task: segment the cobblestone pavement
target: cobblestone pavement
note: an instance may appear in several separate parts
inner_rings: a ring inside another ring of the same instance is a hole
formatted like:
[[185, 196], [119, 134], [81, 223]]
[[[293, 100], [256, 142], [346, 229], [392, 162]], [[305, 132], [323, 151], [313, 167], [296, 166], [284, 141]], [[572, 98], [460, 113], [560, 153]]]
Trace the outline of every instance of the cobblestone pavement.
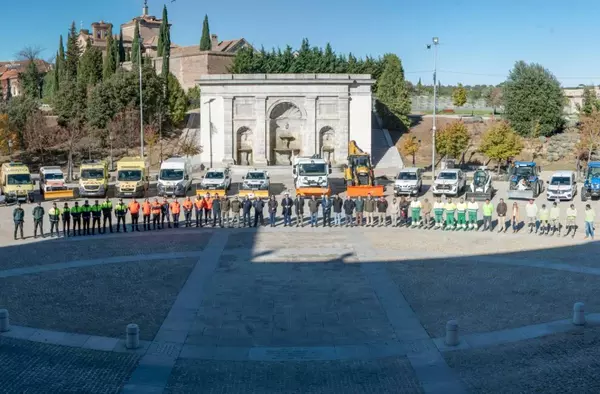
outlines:
[[232, 362], [181, 360], [176, 364], [167, 387], [166, 393], [196, 393], [199, 387], [203, 393], [238, 393], [242, 394], [255, 393], [352, 393], [421, 393], [422, 389], [407, 359], [403, 358], [386, 358], [381, 360], [360, 361], [298, 362]]
[[[468, 233], [369, 228], [340, 229], [280, 228], [251, 229], [183, 229], [146, 234], [142, 233], [18, 244], [0, 238], [0, 308], [8, 308], [14, 325], [123, 339], [125, 325], [134, 322], [140, 325], [142, 339], [150, 341], [131, 358], [107, 391], [137, 392], [140, 387], [160, 392], [166, 387], [168, 392], [362, 392], [416, 392], [437, 393], [462, 392], [460, 378], [471, 392], [502, 392], [501, 378], [486, 380], [485, 357], [498, 351], [499, 365], [524, 393], [551, 386], [532, 375], [519, 375], [509, 361], [514, 357], [524, 362], [530, 352], [541, 360], [556, 360], [553, 366], [561, 377], [587, 360], [580, 349], [568, 363], [563, 356], [573, 345], [572, 337], [547, 344], [553, 337], [530, 340], [492, 348], [440, 352], [431, 338], [443, 336], [447, 319], [458, 319], [461, 333], [486, 332], [569, 318], [575, 301], [586, 302], [586, 312], [600, 312], [596, 296], [600, 278], [600, 264], [596, 260], [600, 244], [561, 238]], [[25, 353], [17, 364], [23, 372], [44, 378], [51, 389], [71, 378], [70, 387], [77, 392], [93, 392], [113, 372], [78, 380], [71, 376], [68, 364], [55, 364], [53, 373], [40, 372], [35, 354]], [[124, 356], [114, 350], [107, 353], [10, 340], [11, 346], [51, 349], [65, 357], [114, 357], [117, 367]], [[44, 387], [15, 386], [8, 392], [43, 391]], [[585, 327], [584, 335], [595, 335], [582, 349], [591, 351], [597, 332]], [[600, 371], [592, 362], [589, 377]], [[315, 355], [312, 360], [297, 355]], [[52, 271], [43, 272], [52, 263]]]
[[135, 368], [139, 355], [133, 354], [106, 352], [71, 348], [0, 337], [0, 393], [63, 393], [67, 392], [88, 393], [118, 393], [121, 386]]
[[503, 345], [491, 348], [466, 351], [454, 351], [445, 353], [445, 357], [449, 365], [457, 372], [472, 393], [600, 393], [600, 361], [597, 356], [600, 349], [600, 328], [586, 328], [585, 332], [575, 332], [560, 334]]
[[123, 337], [126, 324], [134, 322], [140, 325], [141, 329], [140, 335], [142, 339], [152, 339], [160, 327], [181, 287], [187, 278], [195, 260], [183, 259], [132, 263], [121, 265], [113, 265], [82, 268], [0, 279], [0, 305], [10, 310], [12, 323], [25, 326], [78, 333], [115, 337]]

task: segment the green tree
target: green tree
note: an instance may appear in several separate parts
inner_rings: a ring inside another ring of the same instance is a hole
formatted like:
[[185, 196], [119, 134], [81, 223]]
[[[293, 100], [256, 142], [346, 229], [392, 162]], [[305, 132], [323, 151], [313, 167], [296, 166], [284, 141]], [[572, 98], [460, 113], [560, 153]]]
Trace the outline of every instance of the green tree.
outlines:
[[187, 103], [187, 98], [185, 92], [182, 88], [177, 79], [171, 72], [167, 77], [168, 81], [168, 112], [169, 118], [173, 125], [177, 125], [181, 123], [184, 119], [188, 108]]
[[421, 95], [423, 92], [423, 86], [421, 80], [421, 78], [419, 78], [418, 82], [415, 89], [416, 89], [416, 93], [417, 95]]
[[122, 31], [121, 29], [119, 36], [118, 49], [119, 59], [118, 57], [119, 63], [122, 63], [126, 61], [126, 54], [124, 46], [123, 35]]
[[496, 109], [501, 106], [503, 102], [502, 89], [501, 87], [490, 87], [485, 90], [482, 94], [486, 102], [486, 105], [493, 108], [494, 113], [496, 113]]
[[466, 150], [469, 145], [470, 139], [470, 134], [464, 123], [460, 121], [456, 121], [448, 124], [437, 133], [436, 132], [435, 146], [437, 153], [443, 158], [447, 157], [456, 159]]
[[522, 151], [524, 146], [522, 138], [511, 128], [509, 123], [504, 121], [493, 123], [484, 134], [480, 144], [479, 151], [491, 160], [497, 160], [498, 172], [499, 173], [502, 162], [519, 155]]
[[[91, 45], [89, 38], [86, 44], [86, 49], [81, 58], [79, 64], [78, 77], [78, 81], [87, 87], [96, 85], [97, 83], [101, 81], [103, 76], [102, 53], [99, 49]], [[111, 51], [108, 51], [106, 58], [108, 58]]]
[[104, 58], [104, 62], [102, 70], [102, 78], [107, 79], [111, 77], [115, 73], [117, 68], [118, 60], [115, 56], [114, 45], [113, 40], [112, 29], [113, 28], [109, 27], [108, 36], [106, 42], [106, 54]]
[[411, 108], [411, 103], [408, 91], [404, 77], [404, 71], [400, 59], [394, 54], [386, 54], [384, 57], [385, 68], [379, 80], [378, 85], [379, 85], [377, 95], [378, 99], [376, 107], [378, 113], [388, 128], [406, 128], [410, 127], [410, 122], [408, 118]]
[[582, 104], [580, 111], [583, 115], [591, 115], [594, 110], [600, 109], [600, 103], [597, 97], [595, 89], [593, 86], [585, 86], [583, 91]]
[[508, 78], [503, 87], [503, 95], [505, 107], [505, 115], [511, 125], [520, 136], [531, 136], [534, 124], [539, 123], [540, 135], [545, 136], [551, 135], [564, 127], [563, 113], [564, 105], [564, 95], [559, 82], [552, 73], [538, 64], [528, 64], [523, 61], [518, 61], [510, 72]]
[[137, 67], [139, 63], [143, 59], [140, 59], [141, 49], [141, 45], [139, 35], [139, 23], [140, 22], [136, 21], [133, 38], [131, 52], [131, 58], [132, 66]]
[[289, 72], [292, 73], [306, 73], [311, 67], [313, 56], [308, 39], [304, 38], [302, 41], [300, 48], [294, 55], [294, 61], [291, 66]]
[[[25, 147], [25, 142], [23, 136], [23, 129], [24, 131], [28, 119], [34, 112], [38, 110], [38, 102], [34, 99], [27, 95], [21, 95], [12, 98], [7, 102], [5, 111], [8, 116], [10, 131], [16, 135], [18, 140], [19, 146]], [[10, 93], [10, 86], [8, 90]]]
[[[52, 95], [56, 94], [60, 87], [60, 82], [62, 70], [62, 64], [64, 64], [64, 58], [62, 63], [60, 60], [59, 53], [58, 51], [56, 57], [55, 62], [55, 66], [52, 74], [53, 76], [53, 86]], [[61, 42], [62, 40], [62, 35], [61, 37]]]
[[459, 83], [457, 87], [453, 90], [452, 95], [452, 99], [453, 105], [458, 106], [456, 107], [461, 107], [465, 105], [467, 101], [467, 92], [463, 85]]
[[188, 108], [193, 108], [191, 109], [197, 108], [195, 109], [200, 108], [200, 89], [197, 85], [187, 90], [186, 96], [188, 104]]
[[28, 64], [25, 71], [19, 75], [19, 80], [23, 94], [35, 100], [39, 100], [41, 97], [43, 78], [42, 74], [40, 73], [36, 64], [35, 60], [29, 60]]
[[[48, 72], [44, 77], [42, 85], [42, 102], [45, 104], [50, 104], [54, 96], [55, 90], [55, 84], [57, 80], [57, 75], [56, 68]], [[0, 98], [1, 96], [1, 90], [0, 92]]]
[[75, 27], [75, 22], [72, 22], [67, 41], [67, 48], [65, 57], [64, 72], [64, 76], [65, 80], [75, 81], [77, 78], [77, 72], [81, 53], [79, 46], [77, 42], [77, 31]]
[[239, 74], [252, 73], [256, 71], [253, 70], [254, 64], [254, 50], [249, 47], [244, 47], [239, 50], [236, 54], [231, 65], [229, 67], [229, 72], [235, 74]]
[[[164, 79], [171, 74], [169, 70], [170, 66], [169, 60], [170, 60], [171, 39], [170, 38], [170, 28], [168, 20], [168, 15], [166, 5], [163, 9], [163, 14], [161, 26], [161, 34], [159, 37], [159, 42], [158, 44], [159, 52], [158, 56], [163, 56], [161, 75]], [[165, 97], [168, 97], [168, 83], [166, 83], [165, 86], [167, 90], [165, 93]]]
[[168, 40], [170, 43], [170, 39], [168, 39], [169, 29], [168, 14], [166, 5], [164, 5], [163, 10], [162, 19], [160, 27], [159, 32], [157, 47], [157, 56], [160, 57], [164, 56], [165, 42]]
[[208, 51], [212, 49], [212, 40], [211, 40], [209, 24], [208, 17], [209, 16], [205, 15], [203, 23], [201, 40], [200, 41], [200, 50], [203, 51]]
[[[59, 72], [59, 78], [63, 78], [62, 77], [64, 73], [65, 53], [63, 42], [63, 37], [64, 36], [60, 35], [58, 51], [57, 56], [55, 60], [55, 69], [60, 71]], [[58, 86], [57, 84], [57, 88], [58, 90]]]

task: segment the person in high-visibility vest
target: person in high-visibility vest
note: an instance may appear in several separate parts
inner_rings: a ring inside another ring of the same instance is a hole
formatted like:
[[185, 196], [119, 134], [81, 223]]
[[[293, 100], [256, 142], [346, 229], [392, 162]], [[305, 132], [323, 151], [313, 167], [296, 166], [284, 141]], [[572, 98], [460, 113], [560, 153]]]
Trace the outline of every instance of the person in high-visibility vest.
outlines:
[[467, 229], [466, 218], [467, 204], [465, 203], [463, 198], [461, 198], [456, 206], [457, 214], [457, 225], [458, 229], [466, 230]]
[[444, 207], [445, 216], [446, 220], [446, 225], [445, 230], [456, 230], [455, 217], [456, 206], [452, 201], [452, 199], [448, 199]]
[[90, 225], [91, 211], [91, 207], [86, 199], [84, 203], [81, 207], [81, 211], [83, 222], [83, 234], [86, 235], [90, 235]]
[[97, 199], [95, 201], [94, 205], [91, 206], [90, 209], [92, 216], [92, 224], [91, 228], [92, 232], [92, 235], [95, 235], [95, 232], [96, 226], [100, 235], [101, 231], [100, 223], [101, 215], [101, 208]]
[[184, 200], [183, 205], [184, 216], [185, 220], [185, 226], [187, 227], [191, 227], [191, 222], [193, 206], [194, 206], [189, 196]]
[[491, 231], [493, 230], [492, 225], [492, 215], [494, 210], [494, 206], [493, 205], [490, 201], [489, 199], [486, 199], [484, 204], [483, 205], [482, 209], [483, 213], [483, 221], [484, 231]]
[[53, 207], [49, 210], [48, 214], [50, 222], [50, 236], [53, 237], [54, 235], [54, 230], [56, 230], [56, 236], [58, 237], [60, 236], [59, 229], [59, 225], [60, 211], [57, 207], [57, 203], [53, 203]]
[[127, 210], [127, 206], [124, 204], [122, 199], [120, 199], [118, 204], [116, 205], [115, 209], [115, 213], [117, 217], [117, 222], [116, 231], [120, 233], [120, 225], [122, 222], [122, 227], [124, 232], [127, 232], [126, 227], [126, 222], [125, 218]]
[[143, 227], [145, 231], [150, 230], [150, 223], [151, 209], [151, 205], [149, 201], [150, 200], [146, 198], [142, 205], [143, 223]]
[[63, 235], [64, 237], [68, 237], [70, 232], [71, 212], [71, 208], [70, 210], [68, 203], [65, 202], [64, 205], [61, 215], [62, 217], [63, 231]]
[[552, 235], [554, 235], [558, 230], [558, 235], [560, 236], [561, 229], [560, 220], [560, 209], [558, 206], [556, 200], [550, 210], [550, 222], [552, 230]]
[[81, 236], [81, 222], [82, 210], [80, 206], [79, 205], [78, 201], [75, 201], [73, 208], [71, 210], [71, 214], [73, 218], [73, 236], [77, 235]]
[[478, 230], [478, 214], [479, 206], [477, 202], [476, 202], [474, 198], [471, 198], [471, 202], [470, 200], [467, 205], [468, 219], [468, 229], [471, 230]]
[[160, 222], [162, 210], [162, 204], [155, 198], [154, 202], [152, 204], [151, 211], [152, 213], [153, 229], [156, 230], [158, 226], [160, 229]]
[[134, 198], [133, 199], [130, 203], [129, 202], [128, 209], [131, 215], [131, 231], [140, 231], [139, 228], [139, 214], [141, 206], [140, 205], [138, 201]]
[[113, 231], [112, 226], [112, 214], [113, 208], [112, 203], [108, 197], [107, 197], [105, 201], [101, 204], [101, 206], [103, 217], [103, 228], [102, 233], [106, 233], [106, 226], [107, 222], [108, 222], [110, 233], [114, 232]]
[[194, 202], [195, 213], [196, 223], [196, 227], [202, 227], [202, 215], [205, 203], [204, 200], [205, 199], [201, 196], [196, 196], [196, 198]]
[[435, 202], [434, 203], [433, 207], [435, 226], [436, 229], [443, 227], [443, 218], [444, 208], [445, 206], [441, 198], [438, 197], [437, 201]]
[[420, 226], [422, 225], [421, 218], [421, 210], [422, 206], [421, 203], [416, 196], [415, 196], [414, 200], [410, 202], [411, 214], [411, 227], [415, 227]]
[[577, 228], [576, 221], [577, 215], [577, 211], [574, 205], [575, 204], [571, 204], [569, 208], [566, 211], [566, 217], [567, 215], [566, 223], [566, 227], [567, 231], [564, 237], [568, 236], [571, 231], [572, 230], [573, 230], [572, 239], [573, 237], [574, 239]]
[[206, 195], [204, 199], [205, 203], [204, 208], [205, 221], [205, 225], [208, 226], [209, 219], [213, 218], [212, 217], [212, 212], [213, 200], [210, 194], [211, 193], [206, 193]]
[[176, 198], [170, 205], [169, 207], [172, 217], [173, 223], [173, 227], [178, 229], [179, 225], [180, 211], [181, 207], [180, 204]]
[[549, 234], [550, 229], [549, 218], [549, 211], [544, 203], [542, 206], [540, 210], [538, 211], [538, 215], [540, 231], [539, 233], [540, 235]]

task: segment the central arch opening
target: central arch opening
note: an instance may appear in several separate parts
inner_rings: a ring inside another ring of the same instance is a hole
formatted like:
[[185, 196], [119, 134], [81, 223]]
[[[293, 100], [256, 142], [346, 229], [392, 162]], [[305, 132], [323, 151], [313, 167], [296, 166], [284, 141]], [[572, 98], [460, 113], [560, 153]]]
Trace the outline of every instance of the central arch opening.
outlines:
[[272, 110], [269, 117], [269, 163], [273, 165], [291, 165], [294, 156], [300, 155], [301, 137], [301, 133], [303, 129], [305, 120], [301, 111], [293, 102], [283, 102], [276, 105]]

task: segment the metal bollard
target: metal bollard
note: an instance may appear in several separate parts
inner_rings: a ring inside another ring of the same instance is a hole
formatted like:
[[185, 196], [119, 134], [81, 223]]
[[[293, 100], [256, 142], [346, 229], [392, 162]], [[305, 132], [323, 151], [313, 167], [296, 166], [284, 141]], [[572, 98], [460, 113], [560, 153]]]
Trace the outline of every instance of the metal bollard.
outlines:
[[0, 332], [5, 332], [9, 331], [10, 327], [9, 318], [9, 313], [7, 309], [0, 309]]
[[135, 349], [139, 348], [139, 328], [137, 324], [128, 324], [126, 328], [126, 348], [129, 349]]
[[579, 326], [585, 325], [584, 303], [580, 302], [578, 302], [574, 304], [573, 309], [573, 324]]
[[456, 346], [459, 344], [458, 329], [458, 322], [455, 320], [449, 320], [446, 325], [446, 329], [445, 344], [448, 346]]

